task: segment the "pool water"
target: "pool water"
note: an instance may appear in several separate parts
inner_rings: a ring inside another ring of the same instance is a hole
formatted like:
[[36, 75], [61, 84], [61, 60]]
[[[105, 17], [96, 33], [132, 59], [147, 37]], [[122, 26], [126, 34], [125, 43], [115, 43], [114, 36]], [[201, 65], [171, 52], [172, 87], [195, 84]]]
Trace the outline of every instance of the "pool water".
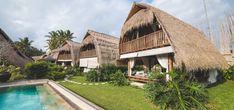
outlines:
[[67, 102], [62, 99], [62, 97], [61, 97], [47, 85], [37, 85], [35, 86], [24, 86], [14, 87], [4, 88], [0, 88], [0, 110], [69, 110], [73, 109]]

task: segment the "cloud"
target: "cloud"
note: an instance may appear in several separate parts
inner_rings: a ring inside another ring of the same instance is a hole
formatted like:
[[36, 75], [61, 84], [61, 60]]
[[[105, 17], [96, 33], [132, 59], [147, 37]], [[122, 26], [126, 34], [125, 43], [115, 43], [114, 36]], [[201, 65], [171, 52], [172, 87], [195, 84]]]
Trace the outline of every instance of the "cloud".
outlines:
[[[88, 28], [101, 32], [113, 35], [119, 37], [122, 25], [126, 18], [132, 5], [133, 0], [68, 0], [70, 1], [62, 0], [16, 0], [1, 0], [0, 4], [5, 4], [0, 6], [0, 28], [6, 31], [9, 36], [14, 40], [18, 40], [19, 37], [23, 37], [27, 36], [34, 41], [33, 45], [39, 48], [43, 48], [46, 44], [46, 39], [44, 36], [50, 31], [60, 29], [70, 29], [74, 34], [76, 38], [73, 40], [77, 41], [81, 41]], [[202, 0], [138, 0], [134, 1], [141, 2], [146, 2], [163, 10], [193, 25], [205, 30], [204, 19], [205, 21], [204, 10]], [[206, 0], [210, 2], [208, 6], [209, 16], [212, 22], [216, 20], [220, 16], [224, 16], [224, 12], [231, 10], [232, 8], [229, 2], [221, 0]]]

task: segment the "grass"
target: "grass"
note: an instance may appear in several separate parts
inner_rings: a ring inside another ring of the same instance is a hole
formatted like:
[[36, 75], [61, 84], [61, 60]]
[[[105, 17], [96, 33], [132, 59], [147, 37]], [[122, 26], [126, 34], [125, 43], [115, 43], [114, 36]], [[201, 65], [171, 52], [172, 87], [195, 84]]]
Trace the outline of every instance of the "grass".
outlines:
[[85, 80], [87, 79], [83, 76], [74, 76], [76, 77], [72, 77], [68, 79], [71, 80], [82, 83], [88, 83], [90, 82]]
[[[67, 82], [60, 82], [60, 84], [71, 90], [76, 93], [84, 97], [92, 102], [97, 104], [105, 109], [114, 110], [151, 110], [160, 109], [158, 108], [147, 100], [144, 96], [144, 90], [142, 89], [136, 88], [129, 86], [120, 87], [111, 85], [112, 84], [98, 85], [79, 85]], [[70, 78], [73, 80], [79, 82], [87, 82], [84, 77], [74, 76], [76, 77]]]
[[[80, 95], [102, 107], [106, 109], [117, 110], [149, 110], [158, 109], [160, 108], [155, 106], [146, 99], [145, 99], [144, 95], [144, 91], [145, 90], [136, 88], [129, 86], [120, 87], [114, 86], [110, 84], [92, 86], [86, 85], [87, 86], [81, 85], [77, 85], [72, 83], [66, 82], [61, 82], [60, 84], [66, 87], [76, 93]], [[222, 84], [209, 88], [208, 87], [209, 99], [209, 104], [208, 102], [209, 109], [220, 110], [232, 110], [234, 107], [234, 81], [227, 81]], [[71, 78], [71, 80], [83, 83], [87, 83], [89, 82], [85, 80], [85, 77], [80, 76], [76, 76]]]
[[212, 87], [208, 89], [209, 97], [209, 101], [216, 109], [221, 110], [221, 109], [224, 110], [232, 110], [234, 107], [234, 81], [227, 81], [222, 84], [220, 84], [214, 87]]

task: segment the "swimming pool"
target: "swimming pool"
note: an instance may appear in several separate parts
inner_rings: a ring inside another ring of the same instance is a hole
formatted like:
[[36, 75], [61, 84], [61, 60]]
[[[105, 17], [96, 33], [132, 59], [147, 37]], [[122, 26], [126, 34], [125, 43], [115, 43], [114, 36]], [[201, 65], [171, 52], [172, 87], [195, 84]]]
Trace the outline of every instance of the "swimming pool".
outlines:
[[22, 86], [14, 87], [0, 88], [0, 110], [72, 110], [73, 108], [60, 96], [51, 88], [47, 84], [44, 84], [40, 85]]

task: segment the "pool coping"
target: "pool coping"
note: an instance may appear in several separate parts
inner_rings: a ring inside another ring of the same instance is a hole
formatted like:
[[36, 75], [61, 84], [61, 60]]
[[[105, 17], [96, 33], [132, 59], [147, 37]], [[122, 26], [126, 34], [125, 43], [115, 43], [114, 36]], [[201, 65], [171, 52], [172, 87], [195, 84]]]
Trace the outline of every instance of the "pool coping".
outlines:
[[45, 79], [41, 79], [37, 80], [26, 80], [10, 82], [4, 83], [0, 83], [0, 88], [11, 87], [20, 86], [37, 85], [43, 84], [47, 84], [66, 101], [75, 109], [80, 110], [104, 110], [104, 109], [89, 101], [81, 96], [78, 95], [59, 84], [51, 80]]

